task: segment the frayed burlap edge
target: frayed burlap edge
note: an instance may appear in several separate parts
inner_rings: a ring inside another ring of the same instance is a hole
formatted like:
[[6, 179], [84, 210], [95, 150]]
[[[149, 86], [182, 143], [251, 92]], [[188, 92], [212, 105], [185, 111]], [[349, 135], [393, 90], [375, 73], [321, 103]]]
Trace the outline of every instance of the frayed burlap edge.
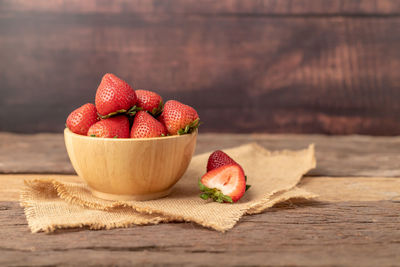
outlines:
[[309, 200], [314, 199], [318, 197], [318, 195], [307, 191], [298, 187], [295, 187], [291, 189], [286, 191], [282, 191], [274, 194], [270, 201], [261, 203], [259, 205], [255, 205], [248, 209], [245, 213], [249, 215], [261, 213], [277, 204], [288, 201], [293, 200]]
[[34, 187], [49, 188], [55, 189], [52, 191], [48, 191], [49, 195], [53, 195], [55, 197], [60, 197], [59, 193], [55, 185], [60, 183], [57, 181], [45, 179], [35, 179], [33, 180], [25, 180], [24, 182], [26, 186], [20, 193], [20, 206], [24, 207], [24, 212], [27, 219], [28, 225], [32, 233], [42, 232], [51, 233], [59, 229], [78, 228], [82, 228], [86, 227], [91, 230], [111, 229], [118, 228], [125, 228], [132, 227], [136, 225], [143, 225], [164, 223], [173, 222], [182, 222], [177, 218], [167, 217], [161, 215], [152, 219], [147, 218], [140, 220], [135, 220], [131, 218], [127, 220], [116, 223], [115, 222], [99, 223], [70, 223], [67, 225], [51, 224], [44, 227], [43, 224], [37, 221], [37, 216], [34, 202], [38, 201], [33, 199], [32, 198], [32, 191]]
[[104, 223], [71, 223], [67, 225], [51, 224], [45, 227], [41, 224], [32, 219], [36, 217], [35, 208], [31, 206], [25, 206], [24, 209], [25, 216], [26, 216], [28, 221], [28, 225], [32, 233], [36, 233], [41, 232], [48, 233], [46, 234], [52, 233], [59, 229], [85, 228], [92, 230], [106, 230], [118, 228], [127, 228], [140, 225], [146, 225], [153, 224], [153, 225], [161, 223], [176, 222], [168, 218], [162, 218], [151, 220], [146, 221], [146, 222], [130, 220], [131, 221], [125, 221], [116, 223], [112, 222]]
[[[316, 195], [297, 187], [287, 190], [283, 190], [275, 193], [256, 205], [248, 205], [239, 210], [231, 216], [231, 223], [225, 225], [225, 227], [189, 216], [175, 216], [160, 210], [142, 208], [133, 206], [129, 203], [121, 202], [112, 203], [111, 206], [105, 207], [99, 204], [85, 201], [80, 199], [73, 195], [68, 191], [63, 183], [53, 180], [36, 179], [34, 180], [25, 181], [26, 189], [21, 192], [21, 200], [20, 204], [24, 207], [25, 214], [27, 218], [29, 227], [33, 233], [43, 231], [47, 233], [51, 233], [58, 229], [82, 227], [87, 227], [92, 230], [123, 228], [131, 227], [135, 225], [140, 225], [155, 224], [173, 222], [194, 222], [204, 227], [211, 228], [220, 232], [225, 232], [230, 229], [246, 214], [256, 214], [261, 213], [279, 203], [287, 201], [291, 199], [300, 199], [309, 200], [318, 196]], [[159, 215], [155, 219], [137, 220], [131, 219], [126, 221], [115, 223], [111, 222], [105, 223], [78, 223], [66, 225], [47, 225], [46, 228], [36, 222], [36, 213], [32, 198], [32, 188], [39, 186], [43, 188], [46, 184], [54, 189], [54, 192], [49, 191], [50, 194], [56, 194], [56, 196], [70, 204], [86, 208], [104, 211], [112, 211], [121, 208], [127, 208], [132, 209], [132, 212], [136, 212], [144, 214], [155, 214]]]

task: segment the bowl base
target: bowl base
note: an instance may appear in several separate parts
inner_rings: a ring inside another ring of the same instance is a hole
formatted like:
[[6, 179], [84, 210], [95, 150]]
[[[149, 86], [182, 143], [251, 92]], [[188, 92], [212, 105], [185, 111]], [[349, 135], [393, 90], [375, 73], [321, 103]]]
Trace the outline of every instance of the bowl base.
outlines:
[[100, 192], [91, 188], [90, 189], [91, 191], [94, 196], [103, 199], [107, 200], [120, 201], [139, 201], [152, 200], [164, 197], [170, 194], [172, 190], [172, 188], [170, 188], [164, 191], [149, 194], [135, 195], [123, 195]]

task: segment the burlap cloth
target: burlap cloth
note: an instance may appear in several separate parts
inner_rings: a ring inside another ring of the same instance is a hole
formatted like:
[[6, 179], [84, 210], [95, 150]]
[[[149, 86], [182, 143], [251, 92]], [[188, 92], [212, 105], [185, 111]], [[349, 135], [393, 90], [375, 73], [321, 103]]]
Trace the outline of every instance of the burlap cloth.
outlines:
[[25, 181], [25, 185], [21, 193], [21, 204], [25, 209], [25, 213], [31, 232], [52, 232], [59, 228], [85, 227], [92, 229], [107, 229], [137, 225], [156, 224], [163, 222], [179, 221], [193, 222], [223, 232], [232, 228], [243, 215], [259, 213], [279, 202], [295, 198], [309, 199], [316, 196], [296, 186], [304, 174], [316, 166], [314, 151], [314, 146], [310, 145], [307, 149], [296, 151], [284, 151], [270, 152], [255, 144], [248, 144], [234, 148], [223, 150], [244, 167], [248, 180], [248, 184], [253, 185], [239, 202], [234, 204], [206, 201], [199, 198], [198, 180], [205, 172], [208, 157], [210, 153], [201, 154], [193, 158], [187, 171], [168, 197], [149, 201], [134, 201], [116, 202], [104, 200], [94, 197], [84, 183], [70, 183], [53, 180], [35, 180]]

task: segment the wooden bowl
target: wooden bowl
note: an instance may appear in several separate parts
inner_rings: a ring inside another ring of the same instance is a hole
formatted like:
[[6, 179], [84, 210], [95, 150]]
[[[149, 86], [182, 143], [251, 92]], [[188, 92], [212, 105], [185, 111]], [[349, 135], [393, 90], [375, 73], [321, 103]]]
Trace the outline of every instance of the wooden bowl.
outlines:
[[86, 181], [95, 196], [110, 200], [148, 200], [163, 197], [169, 194], [173, 186], [182, 177], [190, 162], [196, 146], [197, 131], [191, 134], [154, 138], [130, 139], [118, 139], [89, 137], [76, 134], [65, 128], [64, 133], [65, 143], [70, 160], [77, 174]]

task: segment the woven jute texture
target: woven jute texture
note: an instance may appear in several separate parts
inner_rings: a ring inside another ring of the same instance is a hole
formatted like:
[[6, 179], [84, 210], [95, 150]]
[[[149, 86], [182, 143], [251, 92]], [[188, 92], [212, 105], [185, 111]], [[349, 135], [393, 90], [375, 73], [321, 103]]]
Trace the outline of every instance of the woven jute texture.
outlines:
[[198, 180], [205, 172], [208, 157], [210, 152], [193, 157], [189, 167], [182, 179], [176, 184], [171, 194], [167, 197], [160, 199], [148, 201], [108, 201], [97, 198], [92, 195], [89, 188], [83, 183], [69, 183], [52, 180], [27, 180], [21, 194], [21, 204], [25, 209], [25, 213], [31, 232], [52, 232], [60, 228], [85, 227], [91, 229], [108, 229], [122, 227], [130, 227], [135, 225], [156, 224], [163, 222], [193, 222], [223, 232], [232, 228], [243, 215], [260, 213], [266, 209], [278, 203], [292, 199], [310, 199], [316, 197], [313, 193], [308, 192], [296, 186], [303, 175], [316, 166], [313, 144], [304, 150], [294, 151], [279, 151], [271, 152], [254, 143], [225, 150], [224, 151], [243, 166], [251, 187], [238, 203], [231, 204], [206, 201], [199, 198]]

